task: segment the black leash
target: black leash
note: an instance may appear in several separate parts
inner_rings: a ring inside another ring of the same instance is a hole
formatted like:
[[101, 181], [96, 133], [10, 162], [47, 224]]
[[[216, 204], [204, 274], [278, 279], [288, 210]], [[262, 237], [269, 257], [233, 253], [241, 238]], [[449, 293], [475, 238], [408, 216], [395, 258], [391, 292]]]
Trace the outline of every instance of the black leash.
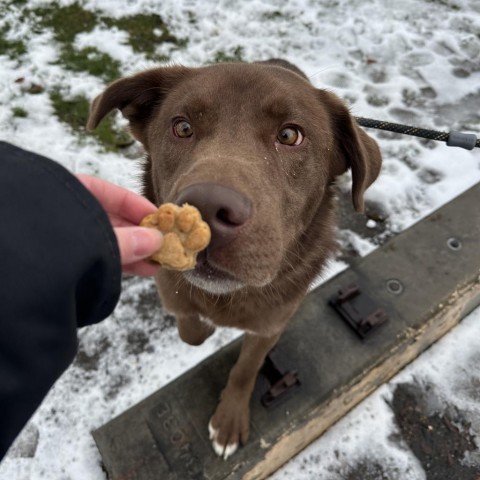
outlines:
[[448, 132], [444, 132], [426, 129], [418, 128], [406, 125], [382, 121], [361, 117], [354, 117], [358, 124], [363, 127], [379, 129], [429, 139], [446, 142], [448, 146], [464, 148], [464, 149], [471, 150], [476, 147], [480, 148], [480, 140], [473, 134], [458, 132], [454, 131]]

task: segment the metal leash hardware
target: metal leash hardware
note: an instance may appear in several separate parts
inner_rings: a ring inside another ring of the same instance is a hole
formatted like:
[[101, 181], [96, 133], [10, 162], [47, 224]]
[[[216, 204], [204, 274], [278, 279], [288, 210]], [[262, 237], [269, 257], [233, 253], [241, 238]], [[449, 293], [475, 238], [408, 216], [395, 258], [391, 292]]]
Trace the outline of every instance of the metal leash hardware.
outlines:
[[358, 124], [363, 127], [370, 128], [374, 128], [397, 133], [415, 136], [433, 140], [446, 142], [447, 146], [458, 147], [469, 150], [473, 150], [475, 147], [480, 148], [480, 140], [473, 134], [454, 131], [448, 132], [435, 131], [435, 130], [419, 128], [402, 124], [395, 123], [377, 120], [361, 117], [354, 117]]

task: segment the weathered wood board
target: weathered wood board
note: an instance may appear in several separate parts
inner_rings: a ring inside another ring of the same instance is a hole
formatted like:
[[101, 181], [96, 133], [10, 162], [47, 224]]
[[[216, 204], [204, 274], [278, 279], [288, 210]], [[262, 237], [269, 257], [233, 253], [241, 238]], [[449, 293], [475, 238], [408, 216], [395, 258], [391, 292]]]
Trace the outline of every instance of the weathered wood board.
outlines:
[[[207, 424], [239, 350], [240, 341], [233, 342], [182, 376], [94, 432], [94, 436], [110, 480], [201, 480], [264, 479], [319, 436], [352, 408], [447, 332], [480, 303], [480, 183], [439, 210], [390, 241], [311, 293], [306, 299], [280, 341], [274, 355], [284, 370], [297, 370], [301, 385], [268, 409], [261, 405], [260, 397], [270, 387], [263, 377], [259, 377], [251, 404], [251, 437], [247, 445], [226, 461], [217, 457], [210, 446]], [[337, 291], [355, 282], [388, 313], [389, 321], [362, 341], [327, 302]]]

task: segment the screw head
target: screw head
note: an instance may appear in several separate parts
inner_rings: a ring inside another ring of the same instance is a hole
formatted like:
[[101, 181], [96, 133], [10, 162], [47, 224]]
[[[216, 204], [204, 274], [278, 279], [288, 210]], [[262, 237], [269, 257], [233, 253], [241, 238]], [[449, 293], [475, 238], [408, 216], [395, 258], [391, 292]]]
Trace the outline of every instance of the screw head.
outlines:
[[462, 248], [462, 244], [460, 240], [454, 237], [450, 237], [447, 241], [447, 245], [451, 250], [456, 251], [460, 250]]
[[399, 295], [403, 292], [404, 288], [403, 284], [400, 281], [396, 279], [388, 279], [386, 283], [386, 288], [389, 293], [393, 295]]

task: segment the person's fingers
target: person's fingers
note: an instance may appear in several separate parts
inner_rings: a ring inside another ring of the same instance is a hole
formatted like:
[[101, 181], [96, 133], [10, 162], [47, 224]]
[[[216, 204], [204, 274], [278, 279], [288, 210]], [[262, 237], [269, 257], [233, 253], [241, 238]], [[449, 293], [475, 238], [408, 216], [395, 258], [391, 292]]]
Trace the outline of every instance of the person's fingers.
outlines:
[[109, 219], [113, 227], [129, 227], [138, 226], [138, 223], [133, 223], [117, 215], [113, 214], [108, 214]]
[[154, 212], [157, 208], [152, 203], [145, 198], [138, 195], [117, 185], [89, 175], [80, 174], [76, 176], [83, 184], [97, 199], [108, 213], [127, 220], [138, 225], [143, 218], [147, 215]]
[[143, 276], [153, 276], [159, 270], [159, 265], [151, 264], [142, 260], [160, 249], [163, 239], [161, 233], [155, 230], [135, 226], [147, 215], [155, 211], [156, 207], [146, 199], [117, 185], [105, 181], [96, 177], [81, 174], [76, 176], [83, 184], [96, 198], [108, 214], [111, 223], [114, 228], [120, 251], [122, 270], [126, 273]]
[[147, 262], [148, 261], [142, 261], [128, 265], [123, 266], [122, 270], [125, 273], [133, 275], [142, 276], [146, 277], [153, 276], [159, 271], [160, 265]]
[[137, 262], [149, 256], [161, 248], [163, 237], [159, 231], [154, 229], [139, 227], [121, 227], [119, 228], [114, 228], [120, 251], [122, 265], [129, 265]]

